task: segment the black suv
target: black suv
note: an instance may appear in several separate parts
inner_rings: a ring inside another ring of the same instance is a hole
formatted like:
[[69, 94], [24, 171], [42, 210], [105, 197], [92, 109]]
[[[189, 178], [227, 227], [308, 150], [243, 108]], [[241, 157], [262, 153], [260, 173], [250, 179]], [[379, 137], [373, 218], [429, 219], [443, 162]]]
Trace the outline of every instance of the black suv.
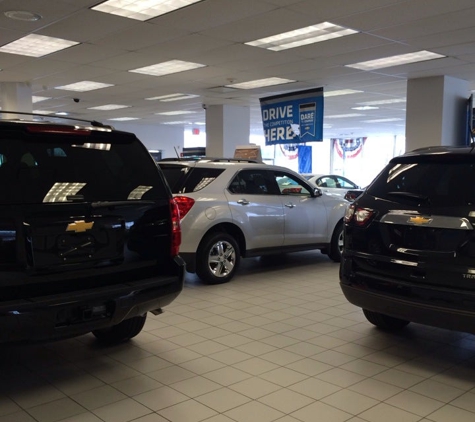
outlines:
[[103, 342], [123, 341], [137, 335], [144, 325], [147, 312], [160, 313], [162, 307], [173, 301], [183, 288], [184, 264], [178, 254], [181, 237], [178, 208], [162, 175], [145, 147], [133, 134], [114, 130], [97, 122], [74, 124], [34, 121], [30, 115], [30, 120], [0, 120], [0, 342], [31, 340], [38, 341], [59, 339], [91, 332]]
[[475, 149], [466, 147], [432, 147], [414, 151], [393, 159], [366, 190], [348, 209], [345, 218], [344, 250], [340, 270], [340, 285], [347, 299], [352, 303], [362, 308], [367, 319], [376, 326], [386, 329], [398, 329], [407, 325], [410, 321], [460, 331], [475, 332]]

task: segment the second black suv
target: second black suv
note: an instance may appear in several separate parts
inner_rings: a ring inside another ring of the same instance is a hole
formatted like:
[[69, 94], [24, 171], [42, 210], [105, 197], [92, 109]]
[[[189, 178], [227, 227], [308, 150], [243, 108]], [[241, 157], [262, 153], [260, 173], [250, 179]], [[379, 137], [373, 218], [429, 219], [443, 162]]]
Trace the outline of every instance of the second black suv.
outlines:
[[367, 319], [377, 326], [387, 329], [400, 329], [411, 321], [459, 331], [475, 332], [475, 154], [474, 148], [462, 147], [433, 147], [414, 151], [393, 159], [366, 190], [348, 209], [345, 218], [344, 250], [340, 270], [340, 285], [347, 299], [352, 303], [362, 308]]
[[158, 313], [180, 293], [183, 287], [184, 263], [178, 255], [181, 236], [178, 208], [161, 173], [143, 144], [131, 133], [121, 132], [94, 122], [85, 125], [17, 120], [1, 120], [0, 125], [0, 342], [31, 340], [43, 341], [75, 336], [92, 331], [101, 341], [112, 342], [129, 339], [139, 333], [144, 325], [147, 312]]

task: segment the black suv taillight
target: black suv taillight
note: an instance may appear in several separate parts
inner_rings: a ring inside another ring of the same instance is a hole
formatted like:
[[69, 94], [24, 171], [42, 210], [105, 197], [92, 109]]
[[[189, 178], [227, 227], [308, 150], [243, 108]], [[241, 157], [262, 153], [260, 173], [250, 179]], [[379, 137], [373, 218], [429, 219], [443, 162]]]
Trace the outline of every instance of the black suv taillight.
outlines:
[[179, 255], [179, 249], [181, 242], [181, 237], [180, 214], [178, 205], [175, 199], [170, 199], [170, 207], [172, 220], [171, 225], [172, 229], [171, 236], [171, 244], [170, 253], [172, 257]]
[[347, 208], [345, 213], [344, 220], [345, 223], [348, 224], [352, 222], [358, 226], [365, 226], [371, 219], [375, 213], [373, 209], [368, 208], [364, 208], [358, 207], [353, 204]]

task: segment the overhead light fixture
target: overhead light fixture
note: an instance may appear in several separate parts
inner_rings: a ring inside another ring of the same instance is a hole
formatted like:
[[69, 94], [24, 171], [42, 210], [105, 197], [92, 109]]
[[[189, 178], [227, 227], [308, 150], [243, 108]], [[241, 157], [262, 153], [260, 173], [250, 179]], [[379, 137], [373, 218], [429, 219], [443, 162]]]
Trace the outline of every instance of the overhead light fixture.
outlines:
[[144, 21], [159, 16], [201, 1], [202, 0], [130, 0], [126, 1], [120, 0], [109, 0], [91, 8], [94, 10], [137, 20]]
[[325, 91], [324, 92], [324, 97], [328, 97], [346, 95], [360, 93], [365, 92], [360, 90], [346, 89], [341, 89], [343, 90]]
[[110, 118], [106, 120], [121, 121], [125, 121], [138, 120], [141, 118], [133, 117], [119, 117], [115, 118]]
[[196, 113], [195, 111], [179, 110], [175, 110], [177, 111], [173, 111], [156, 113], [154, 114], [168, 116], [179, 115], [188, 114], [192, 114]]
[[58, 38], [35, 34], [30, 34], [26, 36], [4, 45], [0, 48], [0, 52], [34, 57], [40, 57], [80, 44], [79, 42], [71, 41]]
[[59, 116], [65, 116], [69, 115], [69, 113], [65, 112], [56, 112], [55, 114]]
[[202, 64], [184, 61], [178, 60], [171, 60], [169, 61], [160, 63], [153, 65], [148, 66], [135, 69], [129, 70], [129, 72], [149, 75], [156, 76], [160, 76], [177, 73], [202, 67], [206, 67], [206, 65]]
[[425, 61], [446, 57], [446, 56], [428, 51], [424, 50], [418, 52], [396, 55], [384, 58], [367, 61], [346, 65], [344, 66], [348, 67], [368, 71], [384, 68]]
[[131, 107], [126, 105], [112, 104], [108, 104], [106, 105], [91, 107], [87, 108], [89, 109], [94, 110], [114, 110], [126, 108], [127, 108]]
[[384, 118], [380, 119], [365, 120], [362, 122], [369, 123], [381, 123], [388, 122], [401, 121], [404, 119], [400, 118]]
[[348, 113], [350, 114], [345, 114], [335, 115], [325, 116], [325, 119], [331, 119], [344, 118], [355, 117], [364, 116], [363, 114], [353, 113]]
[[145, 100], [157, 100], [163, 102], [168, 102], [182, 100], [199, 97], [197, 96], [199, 95], [188, 94], [174, 93], [176, 94], [172, 94], [154, 97], [145, 98]]
[[279, 51], [311, 44], [349, 35], [357, 33], [357, 31], [327, 22], [318, 24], [294, 30], [268, 37], [245, 43], [247, 45], [263, 48], [274, 51]]
[[51, 99], [53, 97], [36, 96], [32, 96], [32, 103], [35, 103]]
[[360, 106], [356, 107], [352, 107], [353, 110], [361, 110], [359, 111], [368, 110], [372, 110], [379, 109], [379, 107], [373, 106]]
[[406, 102], [406, 98], [394, 98], [390, 99], [362, 102], [356, 104], [368, 106], [379, 105], [395, 104], [400, 103], [404, 103]]
[[203, 122], [193, 122], [194, 125], [204, 125], [207, 123]]
[[55, 89], [59, 89], [66, 90], [82, 92], [94, 90], [114, 86], [113, 84], [109, 84], [97, 82], [89, 81], [82, 81], [80, 82], [74, 83], [66, 85], [60, 86], [55, 87]]
[[333, 126], [334, 125], [324, 124], [323, 123], [323, 128], [326, 129], [332, 128]]
[[43, 110], [33, 110], [32, 113], [37, 114], [42, 114], [47, 115], [56, 113], [55, 111]]
[[284, 84], [296, 82], [295, 80], [286, 79], [284, 78], [273, 77], [271, 78], [262, 79], [245, 82], [226, 85], [224, 86], [239, 89], [252, 89], [264, 87]]
[[190, 124], [190, 122], [186, 121], [173, 121], [169, 122], [165, 122], [162, 124], [169, 125], [181, 125]]

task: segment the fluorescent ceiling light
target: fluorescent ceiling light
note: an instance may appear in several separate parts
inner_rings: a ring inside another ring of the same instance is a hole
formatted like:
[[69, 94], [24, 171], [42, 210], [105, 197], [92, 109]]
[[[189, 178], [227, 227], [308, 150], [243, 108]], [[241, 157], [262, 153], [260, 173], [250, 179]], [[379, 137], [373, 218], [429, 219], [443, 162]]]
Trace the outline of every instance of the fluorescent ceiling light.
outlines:
[[368, 110], [372, 110], [379, 109], [379, 107], [373, 106], [361, 106], [357, 107], [352, 107], [353, 110], [361, 110], [359, 111]]
[[323, 124], [323, 128], [328, 129], [333, 127], [333, 125], [325, 124]]
[[162, 124], [169, 125], [181, 125], [190, 124], [190, 122], [186, 121], [173, 121], [169, 122], [165, 122]]
[[138, 120], [141, 118], [131, 117], [119, 117], [115, 118], [110, 118], [106, 120], [121, 121], [127, 121], [134, 120]]
[[252, 89], [270, 86], [291, 83], [296, 82], [295, 80], [285, 79], [283, 78], [273, 77], [271, 78], [261, 79], [257, 80], [240, 83], [231, 84], [224, 86], [234, 88], [241, 89]]
[[160, 63], [140, 68], [129, 70], [129, 72], [149, 75], [156, 76], [160, 76], [177, 73], [202, 67], [206, 67], [206, 65], [190, 62], [178, 60], [172, 60]]
[[109, 84], [90, 81], [83, 81], [79, 82], [66, 85], [60, 86], [55, 87], [55, 89], [59, 89], [66, 90], [82, 92], [88, 91], [114, 86], [113, 84]]
[[205, 125], [205, 122], [193, 122], [194, 125]]
[[178, 110], [174, 111], [156, 113], [154, 114], [168, 116], [179, 115], [188, 114], [192, 114], [196, 113], [195, 111]]
[[122, 0], [109, 0], [91, 8], [94, 10], [138, 20], [143, 21], [156, 17], [201, 1], [202, 0], [130, 0], [126, 1]]
[[55, 114], [59, 116], [66, 116], [70, 113], [64, 112], [56, 112]]
[[367, 71], [407, 64], [436, 59], [446, 57], [446, 56], [424, 50], [416, 52], [405, 54], [397, 55], [379, 59], [367, 61], [346, 65], [344, 66], [348, 67]]
[[53, 97], [36, 96], [32, 96], [32, 102], [35, 103], [51, 99]]
[[397, 103], [405, 103], [407, 99], [403, 98], [392, 98], [394, 99], [379, 100], [363, 102], [357, 103], [357, 104], [369, 106], [376, 105], [396, 104]]
[[330, 119], [343, 118], [352, 117], [365, 116], [362, 114], [355, 113], [351, 113], [349, 114], [343, 114], [337, 115], [325, 116], [325, 119]]
[[364, 92], [360, 90], [346, 89], [342, 89], [344, 90], [325, 91], [324, 92], [324, 97], [328, 97], [346, 95], [358, 93], [360, 93]]
[[131, 107], [126, 105], [112, 104], [108, 104], [106, 105], [98, 106], [94, 107], [90, 107], [87, 109], [96, 110], [113, 110], [126, 108]]
[[35, 57], [40, 57], [80, 44], [77, 42], [52, 37], [34, 34], [30, 34], [26, 36], [0, 47], [0, 52], [21, 55]]
[[369, 123], [379, 123], [388, 122], [401, 121], [404, 119], [400, 118], [384, 118], [382, 119], [365, 120], [362, 122]]
[[42, 114], [47, 115], [56, 113], [55, 111], [43, 110], [33, 110], [32, 113], [37, 114]]
[[189, 94], [175, 93], [176, 94], [172, 94], [154, 97], [145, 98], [145, 100], [158, 100], [164, 102], [168, 102], [182, 100], [198, 97], [198, 95]]
[[268, 37], [245, 43], [247, 45], [263, 48], [274, 51], [279, 51], [292, 48], [324, 41], [331, 39], [353, 34], [357, 33], [358, 31], [346, 28], [327, 22], [322, 23], [294, 30]]

